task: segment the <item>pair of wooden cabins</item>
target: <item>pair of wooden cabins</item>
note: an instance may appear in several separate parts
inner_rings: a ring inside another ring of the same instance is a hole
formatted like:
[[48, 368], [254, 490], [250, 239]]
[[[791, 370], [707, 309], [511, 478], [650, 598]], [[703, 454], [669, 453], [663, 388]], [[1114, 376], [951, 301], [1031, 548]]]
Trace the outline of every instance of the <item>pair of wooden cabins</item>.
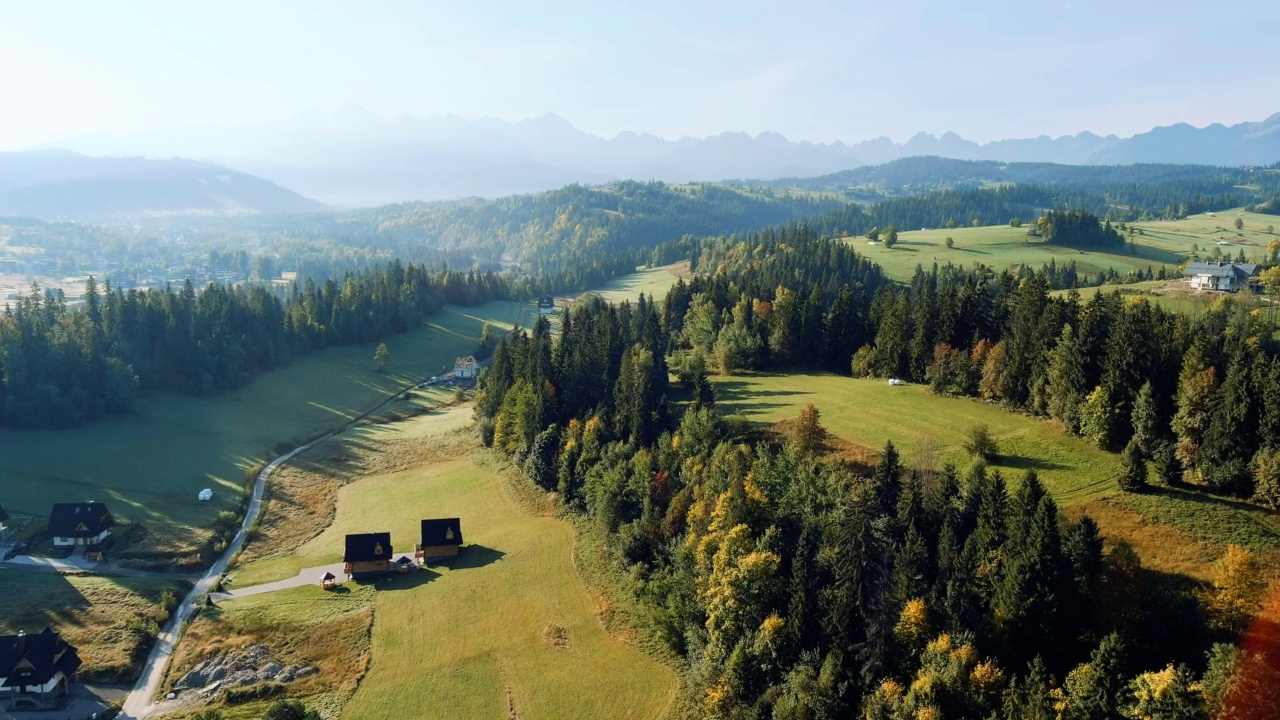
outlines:
[[[457, 556], [463, 539], [459, 518], [422, 519], [419, 541], [416, 545], [413, 560], [406, 556], [395, 559], [390, 532], [350, 534], [345, 537], [344, 572], [348, 579], [368, 575], [395, 572], [407, 572], [417, 564]], [[327, 572], [321, 579], [322, 587], [332, 587], [336, 582], [336, 577]]]

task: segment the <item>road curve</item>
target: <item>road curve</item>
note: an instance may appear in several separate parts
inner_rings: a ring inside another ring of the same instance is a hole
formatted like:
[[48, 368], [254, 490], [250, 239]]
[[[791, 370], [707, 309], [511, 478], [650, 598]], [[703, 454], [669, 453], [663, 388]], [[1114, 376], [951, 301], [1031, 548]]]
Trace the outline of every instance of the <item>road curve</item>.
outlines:
[[122, 711], [118, 717], [122, 720], [140, 720], [155, 708], [151, 700], [158, 688], [183, 626], [193, 614], [198, 599], [213, 590], [229, 564], [244, 544], [247, 534], [259, 515], [266, 482], [275, 470], [294, 456], [315, 444], [331, 437], [331, 433], [293, 449], [268, 463], [257, 475], [248, 507], [241, 526], [223, 554], [189, 592], [157, 638], [140, 678], [125, 700]]

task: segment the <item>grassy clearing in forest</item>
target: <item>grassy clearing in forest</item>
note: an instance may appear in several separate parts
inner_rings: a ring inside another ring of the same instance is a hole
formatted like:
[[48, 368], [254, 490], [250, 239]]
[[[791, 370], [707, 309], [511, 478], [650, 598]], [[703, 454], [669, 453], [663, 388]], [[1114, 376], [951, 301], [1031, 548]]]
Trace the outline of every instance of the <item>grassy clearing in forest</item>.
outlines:
[[614, 279], [597, 289], [583, 293], [573, 299], [591, 296], [599, 296], [608, 302], [617, 303], [628, 301], [634, 303], [641, 292], [650, 298], [664, 298], [669, 290], [679, 278], [690, 276], [688, 261], [655, 268], [639, 268], [635, 273]]
[[[147, 525], [149, 539], [178, 554], [191, 552], [203, 543], [218, 512], [237, 506], [247, 470], [261, 466], [274, 447], [315, 436], [370, 409], [403, 385], [452, 367], [455, 357], [473, 352], [485, 321], [505, 328], [532, 315], [531, 304], [495, 302], [472, 308], [448, 307], [422, 327], [387, 339], [392, 358], [386, 373], [375, 372], [372, 360], [374, 346], [348, 346], [332, 348], [296, 359], [291, 365], [262, 375], [241, 388], [210, 398], [165, 395], [142, 399], [132, 413], [73, 429], [0, 430], [0, 457], [4, 458], [4, 495], [0, 500], [10, 512], [45, 517], [52, 501], [105, 500], [119, 520]], [[212, 502], [198, 502], [196, 493], [207, 486], [215, 491]]]
[[159, 599], [167, 588], [180, 599], [191, 586], [184, 581], [146, 578], [69, 575], [25, 569], [0, 568], [0, 634], [14, 634], [21, 630], [34, 635], [49, 626], [76, 648], [84, 664], [79, 672], [81, 679], [102, 682], [132, 682], [140, 672], [151, 639], [141, 632], [151, 621], [159, 619]]
[[[889, 277], [899, 280], [909, 280], [918, 264], [928, 269], [935, 261], [940, 265], [949, 262], [966, 268], [980, 262], [998, 272], [1024, 264], [1037, 269], [1052, 259], [1061, 266], [1074, 260], [1079, 273], [1095, 276], [1112, 268], [1122, 276], [1132, 270], [1158, 269], [1162, 264], [1172, 270], [1190, 258], [1196, 249], [1204, 259], [1216, 248], [1233, 257], [1243, 248], [1247, 257], [1264, 253], [1269, 242], [1279, 236], [1266, 233], [1267, 225], [1280, 225], [1280, 217], [1248, 213], [1235, 209], [1209, 215], [1195, 215], [1184, 220], [1131, 223], [1145, 234], [1132, 236], [1133, 243], [1113, 252], [1074, 249], [1047, 244], [1027, 235], [1027, 227], [994, 226], [923, 230], [900, 230], [898, 244], [888, 249], [881, 242], [871, 246], [865, 237], [846, 238], [860, 254], [880, 264]], [[1238, 216], [1244, 223], [1244, 230], [1236, 231], [1233, 223]], [[946, 248], [946, 237], [953, 238], [954, 248]], [[1023, 218], [1025, 224], [1035, 218]], [[1219, 246], [1219, 241], [1231, 244]]]
[[1015, 484], [1026, 469], [1033, 469], [1069, 514], [1090, 513], [1109, 539], [1126, 538], [1150, 567], [1206, 579], [1209, 562], [1217, 558], [1226, 544], [1235, 542], [1259, 554], [1280, 556], [1280, 518], [1247, 504], [1187, 489], [1153, 486], [1149, 492], [1138, 495], [1120, 492], [1115, 480], [1120, 471], [1120, 458], [1062, 430], [1056, 423], [1019, 414], [971, 399], [938, 397], [922, 385], [890, 386], [884, 381], [821, 374], [759, 375], [714, 378], [719, 408], [725, 414], [741, 413], [749, 421], [770, 423], [795, 418], [806, 404], [813, 403], [820, 411], [822, 424], [834, 435], [878, 453], [889, 439], [895, 443], [908, 465], [951, 462], [963, 468], [971, 462], [961, 447], [968, 427], [985, 423], [999, 443], [1001, 456], [993, 465]]
[[808, 402], [820, 410], [822, 424], [834, 435], [878, 453], [891, 439], [909, 465], [951, 462], [964, 469], [970, 462], [962, 447], [968, 428], [985, 423], [999, 443], [1001, 457], [991, 466], [1002, 471], [1010, 481], [1020, 479], [1025, 470], [1034, 469], [1048, 488], [1063, 502], [1077, 502], [1114, 491], [1120, 468], [1119, 457], [1102, 451], [1060, 429], [1056, 425], [973, 400], [935, 396], [923, 385], [889, 386], [885, 380], [858, 379], [826, 374], [762, 374], [714, 378], [718, 409], [727, 415], [742, 413], [748, 420], [769, 423], [795, 418]]

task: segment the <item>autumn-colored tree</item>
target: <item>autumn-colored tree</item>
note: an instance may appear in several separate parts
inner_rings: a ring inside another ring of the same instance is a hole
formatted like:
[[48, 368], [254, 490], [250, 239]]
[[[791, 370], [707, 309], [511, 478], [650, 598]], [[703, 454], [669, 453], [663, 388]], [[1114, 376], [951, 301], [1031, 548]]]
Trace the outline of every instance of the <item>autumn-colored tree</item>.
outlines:
[[1242, 218], [1235, 218], [1234, 225], [1237, 230], [1242, 230], [1244, 226], [1244, 222]]
[[1264, 448], [1257, 455], [1254, 460], [1254, 471], [1255, 485], [1253, 501], [1273, 511], [1280, 511], [1280, 450], [1272, 450]]
[[376, 349], [374, 355], [374, 362], [377, 372], [383, 372], [390, 360], [391, 355], [388, 347], [385, 342], [379, 344]]
[[809, 455], [819, 452], [823, 447], [826, 441], [828, 432], [822, 425], [820, 421], [820, 412], [812, 403], [808, 403], [801, 411], [797, 419], [791, 428], [787, 438], [789, 447], [798, 454]]
[[1229, 544], [1223, 556], [1213, 566], [1213, 588], [1207, 599], [1211, 622], [1218, 627], [1237, 632], [1241, 631], [1260, 608], [1265, 585], [1257, 559], [1249, 552], [1235, 543]]

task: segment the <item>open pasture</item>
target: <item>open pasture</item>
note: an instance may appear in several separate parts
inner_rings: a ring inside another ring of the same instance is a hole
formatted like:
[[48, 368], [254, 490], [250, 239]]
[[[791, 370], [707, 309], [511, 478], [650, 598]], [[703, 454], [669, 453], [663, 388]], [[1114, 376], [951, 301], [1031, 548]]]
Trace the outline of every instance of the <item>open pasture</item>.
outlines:
[[[484, 322], [505, 328], [528, 319], [532, 307], [522, 303], [496, 302], [473, 308], [448, 307], [422, 327], [387, 339], [392, 361], [384, 374], [374, 371], [372, 346], [333, 347], [295, 360], [291, 365], [261, 376], [233, 391], [207, 398], [165, 394], [140, 400], [132, 413], [72, 429], [0, 429], [0, 501], [11, 513], [45, 517], [52, 501], [104, 500], [120, 521], [142, 523], [152, 531], [145, 536], [178, 554], [196, 548], [219, 512], [236, 506], [248, 472], [267, 460], [274, 449], [320, 434], [372, 408], [400, 387], [452, 367], [454, 358], [474, 351]], [[198, 502], [196, 493], [206, 487], [215, 490], [212, 502]]]

